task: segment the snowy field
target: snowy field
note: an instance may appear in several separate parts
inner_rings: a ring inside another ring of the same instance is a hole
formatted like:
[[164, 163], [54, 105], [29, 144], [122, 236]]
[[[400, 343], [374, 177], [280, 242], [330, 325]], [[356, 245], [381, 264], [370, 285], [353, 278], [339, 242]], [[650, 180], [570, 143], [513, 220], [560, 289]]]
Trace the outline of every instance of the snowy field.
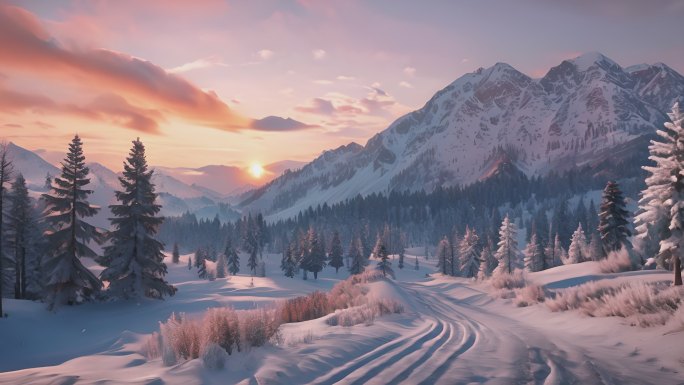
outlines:
[[[187, 256], [181, 256], [181, 264], [173, 265], [167, 257], [169, 280], [180, 289], [176, 295], [163, 301], [145, 300], [139, 302], [97, 303], [73, 307], [63, 307], [52, 313], [47, 311], [42, 303], [6, 300], [6, 311], [11, 315], [0, 323], [0, 383], [5, 384], [329, 384], [478, 384], [684, 384], [684, 318], [676, 317], [665, 325], [646, 328], [631, 326], [629, 320], [617, 317], [590, 318], [577, 311], [551, 312], [544, 303], [518, 308], [512, 299], [499, 299], [488, 284], [434, 274], [434, 261], [419, 257], [420, 270], [414, 270], [414, 256], [407, 256], [404, 270], [396, 269], [397, 280], [369, 283], [369, 297], [396, 299], [404, 304], [404, 313], [384, 316], [371, 323], [347, 327], [327, 325], [324, 318], [281, 326], [281, 343], [231, 354], [222, 370], [206, 369], [200, 358], [166, 368], [159, 359], [148, 360], [142, 353], [145, 340], [175, 311], [198, 317], [208, 308], [222, 306], [244, 309], [265, 306], [276, 300], [328, 289], [348, 275], [344, 270], [335, 276], [334, 269], [326, 268], [317, 281], [285, 278], [279, 269], [280, 255], [265, 256], [268, 278], [254, 278], [254, 287], [246, 274], [214, 281], [198, 280], [195, 269], [187, 270]], [[528, 281], [554, 291], [591, 281], [663, 281], [671, 279], [671, 273], [653, 271], [601, 274], [595, 262], [560, 267], [528, 275]]]

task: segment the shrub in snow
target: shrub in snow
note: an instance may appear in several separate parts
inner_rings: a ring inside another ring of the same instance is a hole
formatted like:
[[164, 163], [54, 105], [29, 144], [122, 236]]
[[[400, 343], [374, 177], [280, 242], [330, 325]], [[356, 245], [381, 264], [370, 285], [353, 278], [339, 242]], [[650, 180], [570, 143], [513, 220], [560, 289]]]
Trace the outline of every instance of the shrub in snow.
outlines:
[[633, 266], [632, 261], [630, 257], [629, 252], [625, 247], [616, 251], [609, 252], [606, 258], [599, 261], [599, 268], [602, 273], [617, 273], [632, 270]]
[[514, 303], [519, 307], [523, 307], [538, 303], [545, 301], [545, 293], [542, 287], [538, 285], [529, 285], [519, 289], [515, 289], [515, 298]]
[[664, 324], [668, 321], [681, 305], [684, 292], [681, 288], [668, 286], [667, 282], [631, 282], [617, 283], [609, 281], [597, 281], [559, 291], [554, 299], [550, 299], [545, 302], [551, 311], [564, 311], [576, 309], [587, 315], [601, 317], [615, 316], [632, 319], [632, 324], [644, 327]]
[[162, 338], [160, 333], [154, 332], [144, 343], [142, 350], [142, 354], [149, 359], [155, 359], [161, 357], [162, 351]]
[[286, 300], [280, 303], [277, 311], [280, 316], [281, 321], [285, 323], [300, 322], [319, 318], [330, 313], [331, 309], [330, 305], [328, 301], [328, 296], [324, 293], [316, 291], [307, 295]]
[[521, 270], [514, 270], [512, 274], [495, 271], [495, 272], [490, 279], [489, 282], [494, 289], [506, 289], [510, 290], [518, 288], [523, 288], [526, 282], [523, 274]]
[[238, 317], [236, 312], [231, 308], [212, 308], [206, 312], [203, 320], [204, 334], [205, 339], [210, 343], [215, 343], [226, 351], [229, 355], [232, 354], [234, 345], [240, 351], [240, 334]]
[[240, 320], [239, 321], [241, 329], [241, 336], [246, 346], [251, 347], [256, 347], [263, 346], [277, 334], [280, 323], [280, 319], [276, 315], [276, 311], [271, 309], [256, 309], [254, 310], [246, 310], [239, 313]]
[[384, 279], [382, 272], [377, 270], [368, 270], [358, 274], [354, 275], [348, 278], [350, 279], [352, 284], [356, 284], [369, 283], [377, 281]]
[[222, 347], [215, 343], [208, 343], [202, 350], [201, 357], [205, 367], [209, 369], [223, 369], [225, 365], [226, 351]]
[[388, 314], [398, 314], [404, 311], [403, 305], [396, 301], [387, 299], [382, 299], [359, 306], [337, 311], [326, 320], [327, 325], [349, 327], [360, 324], [364, 324], [368, 325], [372, 324], [376, 317]]

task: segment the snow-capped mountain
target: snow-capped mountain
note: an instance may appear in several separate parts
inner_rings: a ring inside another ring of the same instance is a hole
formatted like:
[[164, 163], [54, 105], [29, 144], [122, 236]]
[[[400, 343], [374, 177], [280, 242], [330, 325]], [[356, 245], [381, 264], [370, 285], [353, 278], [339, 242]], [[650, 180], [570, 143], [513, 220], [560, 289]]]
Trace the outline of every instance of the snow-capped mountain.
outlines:
[[374, 136], [363, 146], [354, 143], [326, 152], [299, 170], [285, 174], [247, 196], [243, 204], [246, 209], [262, 211], [274, 218], [292, 216], [311, 205], [337, 202], [356, 195], [395, 190], [431, 190], [439, 186], [465, 185], [487, 177], [498, 170], [502, 164], [512, 165], [528, 175], [545, 174], [552, 170], [560, 171], [579, 166], [596, 164], [609, 157], [616, 162], [614, 154], [633, 154], [632, 148], [644, 146], [647, 141], [639, 139], [661, 127], [674, 101], [684, 95], [684, 77], [664, 64], [634, 66], [625, 69], [600, 53], [589, 53], [552, 67], [542, 79], [532, 79], [504, 62], [464, 75], [437, 93], [420, 109], [398, 119], [382, 132]]
[[[208, 188], [197, 185], [189, 185], [158, 170], [153, 176], [153, 181], [159, 194], [159, 201], [162, 206], [161, 216], [177, 216], [187, 212], [195, 213], [202, 218], [212, 218], [218, 214], [224, 219], [233, 219], [239, 214], [231, 209], [222, 194], [213, 191]], [[8, 143], [8, 154], [13, 164], [13, 171], [15, 175], [21, 173], [26, 180], [32, 196], [37, 199], [42, 193], [46, 192], [45, 181], [48, 175], [54, 177], [60, 175], [61, 170], [43, 159], [36, 153], [21, 147], [13, 143]], [[111, 214], [107, 207], [115, 202], [115, 191], [121, 188], [117, 173], [98, 163], [88, 163], [90, 183], [86, 187], [94, 192], [88, 197], [91, 204], [103, 208], [90, 222], [94, 225], [107, 228]]]

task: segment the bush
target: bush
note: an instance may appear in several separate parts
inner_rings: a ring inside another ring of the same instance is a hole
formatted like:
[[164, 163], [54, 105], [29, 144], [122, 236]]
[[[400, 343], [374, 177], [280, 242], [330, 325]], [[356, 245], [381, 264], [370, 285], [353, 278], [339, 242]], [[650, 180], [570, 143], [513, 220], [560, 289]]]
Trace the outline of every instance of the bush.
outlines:
[[206, 368], [215, 370], [224, 368], [225, 364], [226, 355], [226, 351], [222, 347], [217, 344], [212, 342], [208, 344], [203, 348], [201, 356], [203, 363]]
[[538, 285], [529, 285], [519, 289], [514, 289], [515, 295], [515, 302], [518, 307], [524, 307], [529, 306], [536, 303], [544, 302], [546, 296], [544, 291], [542, 287]]
[[372, 324], [376, 317], [393, 313], [398, 314], [404, 311], [403, 305], [393, 300], [384, 299], [376, 301], [359, 306], [337, 311], [330, 317], [326, 321], [327, 325], [349, 327], [363, 323], [367, 325]]
[[512, 274], [504, 273], [497, 273], [493, 274], [489, 281], [492, 286], [496, 289], [506, 289], [510, 290], [525, 287], [526, 282], [522, 270], [515, 270]]
[[328, 296], [324, 293], [316, 291], [306, 296], [298, 297], [283, 301], [278, 307], [278, 312], [283, 323], [300, 322], [319, 318], [330, 313], [331, 309], [330, 305], [328, 301]]
[[256, 347], [263, 346], [277, 334], [280, 323], [279, 317], [277, 317], [276, 311], [272, 309], [256, 309], [254, 310], [247, 310], [240, 312], [240, 318], [239, 322], [241, 327], [241, 335], [246, 347]]
[[647, 283], [637, 282], [616, 283], [605, 281], [591, 282], [575, 287], [562, 290], [557, 293], [556, 298], [545, 301], [551, 311], [564, 311], [576, 309], [589, 316], [603, 317], [614, 316], [632, 319], [632, 324], [644, 327], [659, 325], [664, 325], [681, 305], [684, 290], [680, 288], [669, 286], [668, 281]]
[[599, 268], [602, 273], [617, 273], [622, 272], [629, 271], [633, 269], [633, 265], [628, 251], [624, 248], [617, 251], [610, 252], [606, 258], [599, 261]]
[[240, 351], [240, 331], [237, 313], [231, 308], [212, 308], [207, 311], [203, 321], [205, 337], [209, 343], [216, 343], [226, 351], [229, 355], [232, 354], [233, 346], [236, 346], [237, 350]]
[[353, 275], [348, 278], [352, 284], [358, 284], [369, 283], [381, 280], [385, 278], [382, 271], [376, 270], [366, 270], [359, 274]]

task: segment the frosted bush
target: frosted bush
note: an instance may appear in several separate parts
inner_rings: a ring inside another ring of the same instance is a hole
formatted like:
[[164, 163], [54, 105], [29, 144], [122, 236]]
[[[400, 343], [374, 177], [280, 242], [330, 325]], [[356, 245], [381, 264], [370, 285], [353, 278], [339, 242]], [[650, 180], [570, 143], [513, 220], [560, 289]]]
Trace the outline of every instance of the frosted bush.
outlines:
[[203, 320], [204, 332], [204, 336], [209, 343], [216, 343], [230, 355], [234, 346], [240, 351], [240, 338], [239, 323], [237, 313], [231, 308], [212, 308], [207, 311]]
[[522, 270], [515, 270], [512, 274], [498, 272], [492, 275], [489, 282], [493, 288], [497, 289], [506, 289], [510, 290], [518, 288], [523, 288], [526, 284], [524, 276]]
[[226, 355], [226, 351], [222, 347], [217, 344], [212, 342], [207, 344], [202, 350], [201, 357], [205, 367], [209, 369], [215, 369], [213, 370], [223, 369], [225, 365]]
[[532, 304], [543, 302], [545, 301], [545, 293], [542, 287], [538, 285], [532, 284], [519, 289], [514, 289], [515, 295], [515, 302], [518, 307], [523, 307], [528, 306]]
[[319, 318], [330, 313], [332, 310], [328, 301], [328, 296], [324, 293], [316, 291], [306, 296], [298, 297], [283, 301], [279, 304], [277, 312], [280, 316], [281, 321], [285, 323], [308, 321], [314, 319]]
[[162, 346], [161, 337], [160, 333], [153, 332], [153, 334], [146, 339], [142, 348], [142, 354], [149, 359], [155, 359], [161, 357], [162, 350]]
[[359, 274], [353, 275], [347, 279], [351, 280], [352, 284], [369, 283], [381, 280], [385, 278], [382, 271], [376, 270], [367, 270]]
[[258, 347], [264, 345], [275, 336], [278, 331], [280, 323], [275, 310], [259, 309], [253, 310], [246, 310], [239, 313], [239, 321], [241, 329], [241, 336], [246, 346], [251, 347]]
[[606, 258], [599, 261], [599, 268], [602, 273], [616, 273], [628, 271], [632, 270], [633, 268], [632, 262], [628, 251], [624, 248], [617, 251], [610, 252]]
[[376, 317], [387, 314], [400, 313], [404, 311], [403, 305], [393, 300], [383, 299], [368, 303], [363, 305], [337, 311], [330, 317], [326, 321], [327, 325], [348, 327], [360, 324], [364, 324], [368, 325], [372, 324]]
[[666, 282], [654, 282], [650, 283], [638, 282], [615, 283], [608, 281], [591, 282], [559, 291], [554, 299], [550, 299], [545, 302], [551, 311], [564, 311], [576, 309], [589, 316], [604, 317], [613, 316], [629, 318], [632, 324], [645, 327], [665, 324], [681, 306], [684, 289], [677, 287], [672, 287]]

